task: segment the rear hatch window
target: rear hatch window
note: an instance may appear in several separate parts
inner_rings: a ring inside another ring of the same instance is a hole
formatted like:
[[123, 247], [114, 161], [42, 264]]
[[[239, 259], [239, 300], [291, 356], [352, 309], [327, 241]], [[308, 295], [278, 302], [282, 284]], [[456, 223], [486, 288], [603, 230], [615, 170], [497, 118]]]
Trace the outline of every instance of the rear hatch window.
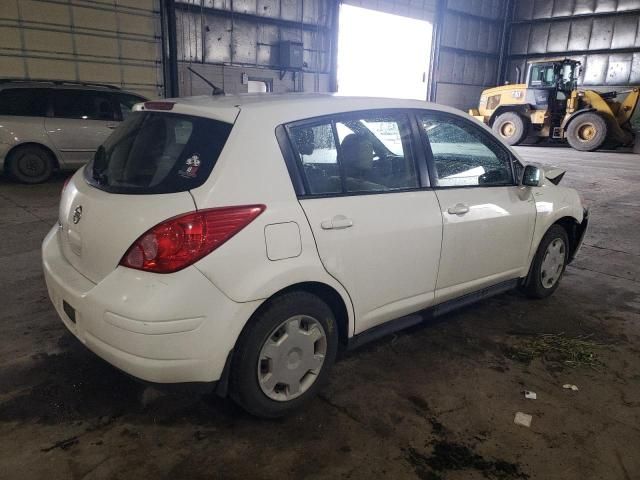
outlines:
[[209, 176], [226, 142], [232, 127], [231, 124], [207, 118], [169, 113], [147, 112], [133, 112], [98, 149], [93, 159], [85, 170], [85, 178], [92, 186], [111, 193], [138, 194], [171, 193], [186, 191], [201, 186]]

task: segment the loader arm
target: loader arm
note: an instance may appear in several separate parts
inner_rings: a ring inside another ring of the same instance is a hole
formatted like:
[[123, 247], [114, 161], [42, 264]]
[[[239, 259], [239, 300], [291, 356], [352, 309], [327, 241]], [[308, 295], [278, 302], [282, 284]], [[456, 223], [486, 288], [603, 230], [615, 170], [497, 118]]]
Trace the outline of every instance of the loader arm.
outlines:
[[637, 87], [632, 89], [624, 92], [618, 92], [621, 94], [628, 93], [621, 105], [619, 109], [618, 113], [616, 117], [618, 124], [623, 125], [629, 122], [636, 110], [640, 96], [640, 91]]
[[[601, 96], [599, 92], [592, 90], [585, 90], [581, 93], [585, 104], [594, 109], [603, 117], [606, 119], [609, 131], [607, 137], [618, 143], [625, 145], [630, 143], [633, 139], [632, 133], [627, 128], [627, 122], [634, 110], [638, 100], [637, 92], [631, 91], [627, 97], [631, 96], [630, 101], [634, 102], [632, 108], [625, 111], [623, 107], [627, 101], [626, 98], [622, 105], [618, 104], [614, 101], [609, 102]], [[627, 119], [623, 122], [620, 122], [620, 115]], [[582, 112], [576, 112], [576, 117]]]

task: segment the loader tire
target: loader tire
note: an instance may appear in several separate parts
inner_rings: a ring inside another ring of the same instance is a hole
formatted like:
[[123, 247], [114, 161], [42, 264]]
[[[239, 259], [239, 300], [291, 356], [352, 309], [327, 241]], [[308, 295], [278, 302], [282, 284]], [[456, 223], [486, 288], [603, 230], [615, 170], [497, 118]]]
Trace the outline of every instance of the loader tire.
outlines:
[[529, 128], [529, 121], [517, 113], [513, 112], [506, 112], [499, 115], [494, 121], [492, 127], [495, 134], [504, 142], [511, 146], [520, 144], [526, 138]]
[[601, 147], [606, 140], [608, 131], [607, 123], [603, 117], [594, 112], [587, 112], [577, 116], [570, 122], [566, 132], [566, 138], [571, 147], [579, 151], [594, 151]]

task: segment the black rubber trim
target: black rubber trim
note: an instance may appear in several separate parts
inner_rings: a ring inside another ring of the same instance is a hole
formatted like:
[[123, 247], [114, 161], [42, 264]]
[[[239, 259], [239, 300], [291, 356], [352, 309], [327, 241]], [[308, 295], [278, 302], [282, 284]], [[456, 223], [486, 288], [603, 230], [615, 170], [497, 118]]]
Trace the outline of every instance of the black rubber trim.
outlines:
[[397, 331], [405, 329], [423, 322], [423, 317], [419, 314], [413, 314], [386, 322], [365, 331], [349, 339], [347, 349], [355, 349], [365, 344], [391, 334]]
[[589, 212], [588, 208], [583, 208], [583, 219], [581, 223], [576, 228], [577, 237], [578, 239], [574, 247], [568, 260], [568, 263], [571, 263], [575, 258], [578, 252], [581, 247], [588, 227], [589, 219]]
[[215, 388], [215, 392], [218, 396], [223, 398], [227, 397], [229, 389], [229, 385], [231, 366], [234, 352], [233, 348], [228, 354], [220, 379], [216, 383]]
[[304, 196], [307, 190], [304, 183], [303, 178], [297, 166], [296, 155], [285, 128], [282, 124], [276, 127], [275, 134], [289, 174], [296, 196]]
[[347, 347], [349, 350], [357, 348], [365, 344], [396, 332], [416, 325], [422, 322], [427, 318], [437, 317], [487, 298], [497, 295], [516, 288], [521, 283], [522, 279], [516, 278], [499, 283], [442, 303], [418, 312], [393, 320], [381, 324], [354, 336], [349, 339]]

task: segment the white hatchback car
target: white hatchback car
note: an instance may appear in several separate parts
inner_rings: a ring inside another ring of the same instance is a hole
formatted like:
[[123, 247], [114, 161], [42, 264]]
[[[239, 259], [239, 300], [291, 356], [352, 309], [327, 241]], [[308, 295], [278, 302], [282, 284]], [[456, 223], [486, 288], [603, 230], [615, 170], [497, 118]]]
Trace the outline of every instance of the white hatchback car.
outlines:
[[194, 97], [140, 104], [98, 151], [92, 162], [74, 175], [62, 192], [59, 222], [42, 243], [45, 279], [53, 304], [68, 329], [93, 352], [129, 374], [151, 382], [216, 382], [219, 394], [227, 392], [249, 412], [268, 418], [285, 414], [315, 394], [334, 361], [339, 346], [354, 346], [421, 321], [425, 312], [435, 315], [517, 286], [533, 297], [546, 297], [555, 290], [565, 268], [579, 249], [589, 218], [576, 191], [556, 185], [564, 172], [521, 163], [516, 153], [496, 139], [489, 129], [455, 110], [419, 101], [310, 95]]

